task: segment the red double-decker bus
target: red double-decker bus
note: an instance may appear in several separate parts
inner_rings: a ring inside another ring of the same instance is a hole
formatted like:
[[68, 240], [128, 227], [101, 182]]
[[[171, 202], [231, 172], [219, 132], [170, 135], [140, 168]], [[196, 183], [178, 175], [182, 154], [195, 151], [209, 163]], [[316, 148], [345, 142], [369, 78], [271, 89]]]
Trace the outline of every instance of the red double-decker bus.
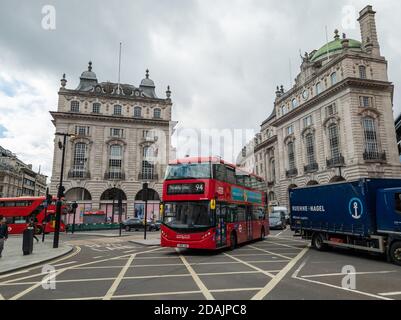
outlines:
[[196, 157], [173, 161], [168, 167], [163, 187], [163, 202], [161, 206], [163, 217], [163, 223], [161, 229], [161, 246], [168, 247], [199, 249], [217, 249], [227, 247], [234, 249], [238, 244], [257, 239], [263, 239], [269, 233], [266, 189], [263, 179], [255, 175], [244, 172], [235, 166], [215, 157], [200, 158]]
[[[0, 198], [0, 215], [7, 219], [8, 229], [10, 234], [21, 234], [27, 227], [32, 217], [35, 221], [37, 234], [39, 234], [43, 232], [48, 233], [55, 231], [56, 198], [54, 198], [51, 204], [47, 206], [47, 213], [46, 210], [46, 197], [19, 197], [15, 198]], [[62, 209], [62, 216], [67, 213], [67, 205], [63, 202]], [[60, 231], [65, 231], [65, 225], [62, 218], [60, 225]]]

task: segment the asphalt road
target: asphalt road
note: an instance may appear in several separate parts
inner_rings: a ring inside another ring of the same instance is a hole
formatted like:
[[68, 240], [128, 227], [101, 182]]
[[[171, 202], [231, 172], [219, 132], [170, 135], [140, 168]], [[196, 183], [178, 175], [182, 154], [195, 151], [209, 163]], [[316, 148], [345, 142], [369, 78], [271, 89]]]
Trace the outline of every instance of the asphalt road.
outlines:
[[62, 240], [75, 246], [74, 252], [66, 256], [49, 263], [53, 273], [42, 273], [43, 266], [38, 266], [7, 275], [0, 276], [0, 299], [77, 299], [81, 300], [102, 299], [159, 299], [163, 300], [186, 299], [242, 299], [266, 299], [270, 300], [281, 299], [401, 299], [401, 268], [386, 262], [383, 258], [347, 251], [331, 250], [327, 252], [318, 252], [308, 247], [309, 243], [294, 237], [289, 229], [283, 232], [275, 231], [263, 241], [254, 242], [240, 247], [234, 251], [202, 252], [143, 246], [131, 243], [128, 238], [103, 238], [85, 235], [63, 236]]

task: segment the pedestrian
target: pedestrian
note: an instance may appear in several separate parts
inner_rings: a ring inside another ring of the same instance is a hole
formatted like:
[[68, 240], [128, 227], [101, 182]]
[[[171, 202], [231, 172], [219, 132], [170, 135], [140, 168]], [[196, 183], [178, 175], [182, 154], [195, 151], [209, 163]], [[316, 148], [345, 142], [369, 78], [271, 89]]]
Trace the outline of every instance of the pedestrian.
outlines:
[[38, 243], [39, 241], [39, 240], [36, 236], [37, 229], [35, 221], [33, 218], [30, 218], [29, 222], [28, 229], [33, 229], [33, 237]]
[[8, 238], [8, 225], [7, 227], [6, 219], [1, 216], [0, 217], [0, 259], [2, 256], [2, 252], [4, 248], [4, 244], [5, 242]]

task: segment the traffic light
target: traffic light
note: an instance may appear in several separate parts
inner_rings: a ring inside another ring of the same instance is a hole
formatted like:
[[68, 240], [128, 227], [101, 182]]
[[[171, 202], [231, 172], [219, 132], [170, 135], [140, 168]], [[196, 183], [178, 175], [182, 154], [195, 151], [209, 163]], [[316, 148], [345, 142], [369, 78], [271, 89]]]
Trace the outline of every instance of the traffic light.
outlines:
[[143, 201], [147, 201], [148, 199], [148, 183], [143, 183], [142, 200]]
[[65, 196], [64, 191], [65, 193], [65, 188], [64, 186], [60, 186], [58, 190], [58, 198], [64, 198]]
[[47, 193], [46, 199], [47, 205], [51, 205], [53, 197], [52, 195], [48, 194]]

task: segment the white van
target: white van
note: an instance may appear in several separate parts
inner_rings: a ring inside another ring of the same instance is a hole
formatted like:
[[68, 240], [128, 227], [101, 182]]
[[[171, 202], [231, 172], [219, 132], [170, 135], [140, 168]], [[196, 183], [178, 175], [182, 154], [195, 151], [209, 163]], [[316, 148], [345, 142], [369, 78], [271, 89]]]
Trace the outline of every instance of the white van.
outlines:
[[272, 212], [282, 212], [284, 213], [287, 224], [289, 224], [289, 213], [287, 208], [285, 207], [274, 206], [272, 209]]

